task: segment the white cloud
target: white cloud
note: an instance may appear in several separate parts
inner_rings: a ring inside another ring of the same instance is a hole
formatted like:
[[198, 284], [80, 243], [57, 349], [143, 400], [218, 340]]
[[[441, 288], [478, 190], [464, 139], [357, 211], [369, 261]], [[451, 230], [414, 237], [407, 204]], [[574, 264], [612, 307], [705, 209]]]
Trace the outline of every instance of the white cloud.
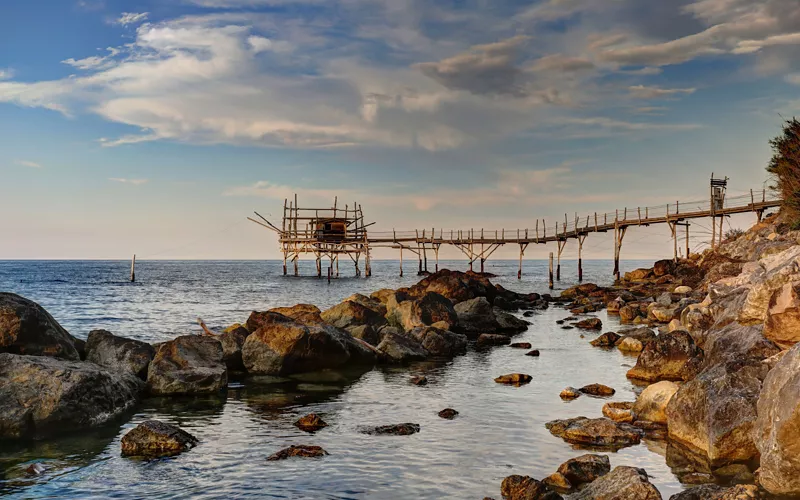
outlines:
[[136, 185], [141, 185], [146, 183], [150, 180], [146, 179], [139, 179], [117, 178], [109, 178], [110, 181], [127, 184]]
[[141, 23], [147, 19], [149, 14], [148, 12], [141, 13], [123, 12], [118, 18], [114, 20], [114, 24], [125, 26]]
[[4, 80], [11, 79], [14, 75], [14, 73], [12, 69], [8, 68], [0, 68], [0, 80]]
[[697, 90], [694, 88], [681, 88], [669, 89], [640, 85], [628, 87], [632, 97], [639, 99], [652, 99], [667, 98], [682, 94], [692, 94]]
[[22, 160], [17, 160], [15, 163], [18, 165], [31, 168], [42, 168], [42, 165], [38, 163], [32, 161]]

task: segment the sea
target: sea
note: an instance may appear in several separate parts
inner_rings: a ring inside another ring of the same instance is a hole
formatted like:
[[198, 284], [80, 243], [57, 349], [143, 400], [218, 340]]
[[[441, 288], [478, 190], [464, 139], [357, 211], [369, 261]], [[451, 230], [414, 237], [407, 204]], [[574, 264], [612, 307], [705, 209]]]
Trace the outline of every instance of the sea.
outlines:
[[[404, 367], [380, 367], [359, 375], [327, 373], [284, 378], [231, 379], [226, 398], [148, 398], [123, 420], [98, 428], [30, 442], [0, 442], [0, 496], [19, 498], [117, 498], [456, 499], [500, 498], [500, 484], [507, 475], [519, 474], [541, 479], [553, 473], [562, 462], [588, 452], [608, 454], [612, 465], [642, 466], [665, 498], [684, 489], [667, 465], [665, 442], [646, 439], [640, 444], [613, 452], [580, 449], [549, 434], [545, 422], [579, 416], [598, 417], [607, 401], [633, 401], [641, 389], [624, 376], [637, 357], [590, 346], [594, 333], [563, 329], [555, 322], [570, 315], [568, 311], [555, 306], [528, 318], [532, 325], [513, 341], [532, 343], [541, 357], [526, 357], [523, 350], [506, 347], [475, 349], [448, 362], [423, 362]], [[0, 261], [0, 290], [16, 293], [38, 302], [73, 335], [84, 339], [94, 328], [149, 342], [162, 342], [183, 334], [200, 334], [199, 317], [214, 331], [247, 319], [251, 311], [306, 302], [325, 309], [353, 294], [411, 285], [420, 279], [414, 262], [400, 278], [398, 261], [374, 261], [372, 277], [355, 277], [354, 267], [341, 265], [339, 279], [316, 278], [314, 261], [301, 261], [299, 277], [283, 275], [280, 261], [152, 261], [136, 263], [136, 282], [129, 282], [129, 261]], [[140, 422], [154, 418], [176, 424], [201, 440], [197, 447], [177, 456], [152, 461], [121, 457], [120, 438]], [[485, 270], [497, 276], [491, 280], [517, 292], [548, 292], [548, 262], [535, 260], [524, 261], [522, 279], [517, 278], [518, 261], [489, 260]], [[265, 460], [270, 454], [294, 444], [320, 445], [330, 454], [320, 459]], [[577, 387], [598, 382], [617, 389], [610, 399], [584, 396], [568, 403], [558, 395], [567, 386]], [[584, 260], [584, 282], [611, 284], [613, 263], [607, 260]], [[421, 432], [410, 436], [373, 436], [362, 433], [365, 427], [408, 422], [420, 424]], [[321, 414], [329, 426], [313, 435], [298, 430], [292, 422], [310, 412]], [[564, 260], [554, 294], [577, 283], [577, 262]], [[532, 375], [532, 383], [519, 387], [496, 385], [494, 377], [515, 371]], [[597, 312], [605, 331], [620, 330], [618, 319]], [[622, 261], [622, 271], [652, 265], [652, 261]], [[460, 413], [454, 420], [442, 420], [436, 413], [449, 406]], [[441, 261], [440, 268], [467, 270], [465, 261]], [[34, 477], [25, 471], [33, 463], [43, 464], [46, 472]], [[427, 386], [410, 385], [409, 376], [426, 374]]]

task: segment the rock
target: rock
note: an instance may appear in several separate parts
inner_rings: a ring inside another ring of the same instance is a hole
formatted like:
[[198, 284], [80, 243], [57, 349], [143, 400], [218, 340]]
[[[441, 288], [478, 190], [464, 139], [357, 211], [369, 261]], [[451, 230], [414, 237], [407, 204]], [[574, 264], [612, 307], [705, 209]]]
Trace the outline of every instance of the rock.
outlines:
[[219, 340], [223, 350], [223, 360], [229, 371], [243, 372], [245, 368], [242, 357], [242, 349], [246, 340], [250, 333], [246, 328], [239, 325], [234, 328], [227, 329], [216, 338]]
[[632, 402], [607, 402], [602, 409], [602, 414], [607, 417], [616, 422], [630, 423], [633, 422], [633, 416], [632, 411], [634, 403]]
[[670, 274], [674, 271], [675, 265], [674, 261], [672, 260], [663, 259], [655, 262], [653, 268], [653, 274], [657, 277], [661, 277]]
[[510, 337], [505, 335], [497, 334], [481, 334], [477, 340], [478, 345], [484, 346], [501, 345], [506, 345], [510, 343]]
[[65, 360], [42, 356], [28, 356], [0, 353], [0, 438], [26, 438], [99, 426], [115, 419], [133, 408], [143, 387], [143, 382], [132, 374], [125, 372], [111, 372], [93, 363]]
[[635, 366], [627, 372], [627, 377], [652, 382], [662, 380], [689, 380], [695, 376], [698, 371], [704, 355], [703, 351], [695, 345], [694, 340], [688, 332], [682, 331], [677, 331], [669, 333], [663, 333], [653, 341], [646, 344], [638, 358]]
[[620, 340], [620, 336], [613, 332], [607, 332], [602, 334], [598, 337], [591, 341], [590, 344], [596, 347], [612, 347]]
[[531, 310], [523, 312], [523, 317], [532, 317], [534, 315], [534, 311], [529, 311]]
[[530, 343], [526, 342], [521, 342], [517, 343], [513, 343], [508, 346], [512, 348], [525, 349], [531, 349], [532, 345]]
[[517, 385], [517, 386], [529, 383], [533, 379], [530, 375], [518, 373], [509, 374], [500, 376], [494, 379], [495, 382], [509, 385]]
[[198, 444], [197, 438], [176, 426], [157, 420], [148, 420], [143, 422], [123, 436], [121, 440], [122, 456], [162, 457], [174, 455], [190, 449]]
[[662, 306], [655, 303], [648, 307], [648, 318], [663, 323], [669, 323], [674, 318], [677, 311], [677, 307], [671, 306]]
[[539, 350], [534, 349], [526, 353], [525, 355], [528, 356], [538, 357], [540, 354]]
[[148, 343], [116, 336], [105, 330], [93, 330], [88, 336], [85, 348], [86, 360], [109, 369], [111, 371], [118, 372], [122, 371], [130, 373], [144, 380], [147, 378], [147, 370], [156, 350]]
[[43, 474], [46, 472], [46, 468], [43, 464], [39, 463], [33, 463], [26, 468], [26, 474], [33, 476], [38, 476]]
[[582, 393], [594, 396], [605, 397], [611, 396], [615, 394], [615, 390], [613, 388], [600, 384], [591, 384], [583, 387], [578, 390]]
[[425, 278], [412, 287], [410, 291], [413, 296], [421, 296], [426, 292], [434, 292], [445, 297], [455, 304], [478, 297], [484, 297], [492, 304], [497, 294], [497, 290], [486, 277], [471, 273], [465, 273], [457, 271], [451, 271], [446, 269], [437, 272]]
[[377, 346], [379, 344], [382, 337], [378, 331], [370, 325], [360, 325], [346, 329], [353, 337], [364, 341], [373, 346]]
[[547, 429], [554, 435], [563, 439], [568, 443], [615, 449], [638, 444], [643, 436], [643, 431], [629, 424], [615, 422], [607, 418], [590, 419], [585, 417], [579, 417], [570, 419], [553, 421], [546, 423]]
[[405, 331], [409, 331], [420, 326], [428, 326], [441, 321], [445, 322], [450, 330], [459, 323], [457, 315], [452, 303], [444, 296], [431, 292], [426, 292], [421, 298], [403, 301], [393, 308], [390, 303], [387, 307], [387, 318], [390, 324], [397, 326]]
[[456, 304], [455, 309], [458, 316], [458, 322], [460, 330], [468, 334], [476, 335], [482, 333], [494, 333], [500, 331], [500, 326], [495, 316], [494, 308], [485, 297], [477, 297]]
[[338, 368], [346, 364], [355, 365], [369, 365], [375, 362], [375, 353], [345, 332], [324, 323], [304, 324], [294, 319], [275, 312], [260, 313], [257, 329], [246, 340], [242, 350], [242, 356], [245, 367], [249, 373], [266, 375], [283, 375]]
[[363, 431], [368, 434], [381, 435], [395, 435], [402, 436], [414, 434], [420, 432], [420, 425], [412, 423], [404, 423], [402, 424], [388, 425], [371, 428]]
[[321, 316], [321, 311], [317, 306], [309, 304], [298, 304], [291, 307], [280, 307], [271, 309], [266, 312], [253, 312], [247, 320], [246, 327], [251, 333], [256, 331], [261, 325], [262, 320], [266, 320], [268, 324], [272, 322], [272, 313], [277, 313], [304, 324], [319, 324], [324, 322]]
[[617, 343], [617, 347], [620, 351], [631, 352], [641, 352], [644, 348], [644, 347], [641, 341], [632, 337], [624, 337]]
[[314, 413], [309, 414], [304, 416], [297, 420], [294, 425], [300, 429], [307, 432], [314, 432], [320, 430], [328, 425], [318, 414]]
[[274, 461], [287, 459], [292, 457], [315, 458], [329, 455], [326, 451], [319, 446], [301, 445], [294, 445], [281, 450], [272, 455], [267, 458], [268, 461]]
[[633, 322], [636, 318], [640, 316], [640, 312], [638, 308], [631, 305], [624, 305], [619, 310], [620, 321], [623, 323], [629, 323]]
[[574, 326], [580, 328], [588, 330], [600, 330], [602, 327], [602, 321], [598, 318], [588, 318], [578, 322], [574, 324]]
[[673, 382], [667, 381], [662, 381], [650, 385], [644, 389], [637, 399], [633, 407], [632, 412], [635, 419], [653, 422], [666, 425], [667, 423], [666, 409], [670, 400], [679, 389], [678, 385]]
[[48, 356], [76, 361], [80, 359], [80, 355], [76, 346], [76, 339], [69, 334], [46, 310], [36, 303], [13, 293], [0, 292], [0, 352], [25, 355]]
[[673, 291], [673, 293], [681, 295], [686, 295], [692, 293], [693, 289], [692, 288], [688, 286], [683, 285], [681, 286], [677, 286]]
[[668, 332], [672, 332], [682, 330], [686, 331], [680, 319], [672, 319], [667, 326], [667, 330]]
[[[800, 263], [800, 245], [795, 245], [783, 252], [760, 259], [748, 277], [748, 290], [742, 306], [738, 311], [737, 319], [739, 323], [746, 325], [762, 323], [765, 319], [773, 293], [780, 289], [787, 283], [800, 281], [800, 275], [797, 268]], [[746, 274], [743, 269], [742, 274]]]
[[670, 500], [744, 500], [764, 498], [757, 486], [750, 484], [746, 485], [742, 484], [726, 488], [718, 485], [708, 484], [687, 489], [682, 492], [670, 497]]
[[187, 335], [160, 344], [153, 359], [148, 368], [147, 385], [151, 394], [158, 395], [199, 394], [215, 394], [227, 389], [227, 368], [223, 360], [223, 351], [221, 343], [216, 338], [207, 336]]
[[687, 447], [693, 452], [707, 457], [712, 466], [717, 467], [735, 462], [745, 462], [757, 455], [751, 434], [756, 417], [756, 403], [761, 387], [759, 367], [745, 364], [747, 360], [709, 367], [681, 387], [670, 400], [666, 410], [669, 438]]
[[661, 496], [658, 490], [649, 482], [647, 474], [643, 469], [625, 466], [617, 466], [614, 470], [604, 475], [593, 482], [573, 496], [571, 500], [661, 500]]
[[359, 293], [355, 293], [344, 300], [347, 301], [354, 302], [374, 311], [383, 318], [387, 313], [386, 303], [375, 297], [369, 297]]
[[[408, 334], [418, 341], [421, 345], [431, 356], [444, 357], [452, 357], [465, 353], [467, 349], [468, 340], [466, 336], [462, 334], [458, 334], [433, 325], [428, 327], [417, 327]], [[445, 326], [443, 323], [438, 325]]]
[[[381, 303], [386, 307], [390, 297], [396, 297], [397, 291], [392, 289], [381, 289], [377, 291], [370, 294], [370, 298], [375, 300]], [[408, 297], [401, 297], [400, 300], [396, 300], [397, 304], [403, 300]], [[388, 309], [384, 314], [384, 316], [388, 313]]]
[[428, 381], [427, 377], [425, 376], [414, 376], [410, 378], [409, 382], [414, 385], [420, 386], [427, 385]]
[[579, 390], [572, 387], [568, 387], [562, 390], [560, 394], [560, 398], [564, 400], [570, 400], [578, 398], [581, 394]]
[[572, 487], [579, 487], [585, 484], [590, 483], [610, 472], [610, 459], [605, 455], [586, 454], [567, 461], [560, 465], [557, 472], [567, 479], [567, 480]]
[[568, 492], [573, 489], [573, 486], [565, 476], [558, 472], [556, 472], [543, 479], [542, 482], [548, 488], [554, 491]]
[[507, 477], [502, 481], [501, 488], [501, 494], [504, 500], [554, 500], [562, 498], [557, 494], [548, 490], [545, 484], [528, 476], [513, 475]]
[[381, 342], [377, 347], [378, 351], [384, 354], [387, 361], [394, 363], [403, 364], [426, 359], [429, 354], [425, 348], [413, 338], [405, 335], [390, 333], [386, 333]]
[[[337, 328], [346, 329], [357, 326], [366, 325], [378, 327], [386, 323], [384, 315], [373, 309], [367, 307], [361, 303], [351, 300], [346, 300], [321, 313], [322, 319], [327, 323]], [[383, 306], [384, 311], [387, 308]]]
[[670, 307], [672, 304], [672, 297], [669, 292], [665, 292], [656, 297], [655, 304], [665, 307]]
[[498, 324], [498, 328], [501, 333], [514, 334], [522, 333], [527, 330], [529, 324], [527, 321], [520, 319], [513, 315], [503, 311], [495, 307], [493, 310], [496, 320]]
[[612, 315], [616, 314], [618, 315], [621, 308], [625, 306], [625, 301], [619, 297], [618, 297], [606, 304], [607, 313]]
[[763, 333], [766, 338], [774, 342], [783, 349], [787, 349], [800, 341], [800, 282], [794, 282], [785, 284], [773, 293], [770, 299], [765, 321]]
[[757, 417], [753, 430], [753, 437], [757, 448], [761, 455], [760, 468], [757, 473], [759, 483], [770, 493], [778, 495], [800, 495], [800, 434], [798, 430], [800, 426], [800, 345], [795, 345], [783, 357], [768, 374], [765, 380], [757, 402]]
[[633, 338], [640, 341], [643, 345], [656, 339], [656, 335], [650, 327], [642, 326], [644, 327], [639, 327], [627, 329], [617, 333], [624, 338]]
[[[744, 326], [737, 323], [731, 323], [721, 329], [714, 328], [702, 335], [696, 335], [698, 343], [703, 340], [704, 358], [704, 365], [709, 366], [745, 361], [749, 364], [762, 361], [781, 352], [780, 348], [763, 336], [762, 331], [763, 325], [749, 326]], [[760, 378], [764, 379], [765, 373]]]
[[653, 271], [650, 269], [639, 268], [624, 274], [623, 279], [625, 281], [632, 282], [641, 281], [645, 280], [649, 278], [653, 275]]
[[438, 414], [439, 417], [445, 419], [451, 420], [455, 418], [459, 413], [459, 412], [451, 408], [448, 408], [441, 410]]

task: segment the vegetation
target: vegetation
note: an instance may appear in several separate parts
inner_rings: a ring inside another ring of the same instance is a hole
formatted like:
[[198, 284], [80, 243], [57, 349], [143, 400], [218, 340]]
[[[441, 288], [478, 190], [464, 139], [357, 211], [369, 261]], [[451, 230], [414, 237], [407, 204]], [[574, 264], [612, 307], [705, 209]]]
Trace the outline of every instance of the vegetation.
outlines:
[[774, 183], [773, 187], [781, 194], [784, 200], [782, 210], [786, 218], [795, 229], [800, 228], [800, 122], [795, 118], [786, 121], [781, 135], [771, 140], [770, 144], [773, 150], [773, 156], [766, 170], [773, 176]]
[[732, 228], [728, 230], [727, 230], [724, 235], [725, 241], [730, 241], [735, 239], [739, 237], [744, 234], [744, 230], [743, 230], [739, 228]]

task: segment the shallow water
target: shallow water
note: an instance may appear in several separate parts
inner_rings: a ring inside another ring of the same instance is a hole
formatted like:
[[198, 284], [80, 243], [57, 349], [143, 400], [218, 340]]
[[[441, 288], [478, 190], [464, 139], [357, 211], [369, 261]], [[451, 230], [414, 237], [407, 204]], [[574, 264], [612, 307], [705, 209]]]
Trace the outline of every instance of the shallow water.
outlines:
[[[590, 346], [591, 333], [562, 329], [554, 322], [569, 315], [564, 309], [554, 308], [534, 315], [530, 328], [514, 340], [530, 342], [542, 352], [540, 358], [524, 357], [525, 350], [502, 347], [471, 352], [448, 363], [420, 363], [407, 368], [377, 369], [360, 376], [354, 374], [232, 381], [226, 399], [146, 399], [128, 420], [98, 430], [22, 445], [0, 444], [0, 494], [24, 497], [101, 498], [248, 497], [271, 498], [499, 498], [500, 481], [512, 473], [544, 478], [567, 459], [584, 453], [550, 434], [543, 425], [549, 420], [578, 416], [599, 417], [605, 401], [633, 401], [637, 389], [624, 376], [636, 358]], [[126, 283], [127, 262], [0, 262], [0, 290], [10, 290], [38, 301], [73, 334], [84, 338], [90, 329], [103, 328], [127, 336], [155, 342], [200, 329], [195, 321], [199, 315], [214, 329], [245, 319], [251, 310], [307, 302], [326, 308], [352, 293], [413, 284], [417, 276], [398, 277], [396, 262], [376, 262], [372, 279], [343, 278], [331, 281], [281, 276], [278, 262], [137, 262], [137, 284]], [[202, 440], [197, 448], [176, 457], [148, 462], [119, 457], [120, 439], [129, 429], [149, 417], [176, 423]], [[666, 499], [682, 487], [666, 465], [662, 442], [645, 441], [640, 445], [609, 453], [613, 465], [643, 466]], [[546, 292], [546, 262], [526, 261], [523, 280], [516, 280], [516, 262], [487, 262], [496, 282], [518, 292]], [[331, 455], [320, 459], [266, 462], [267, 455], [292, 444], [322, 445]], [[611, 399], [584, 397], [565, 403], [557, 396], [562, 388], [596, 382], [610, 385], [618, 391]], [[370, 436], [360, 432], [362, 427], [403, 422], [419, 422], [422, 431], [410, 437]], [[311, 436], [291, 424], [308, 412], [321, 413], [330, 426]], [[612, 265], [606, 261], [585, 261], [585, 280], [608, 284]], [[497, 385], [492, 378], [511, 371], [532, 374], [533, 382], [520, 388]], [[44, 475], [33, 479], [25, 474], [26, 466], [39, 460], [49, 469]], [[575, 264], [567, 261], [559, 289], [572, 285]], [[425, 373], [430, 383], [422, 388], [408, 383], [410, 374]], [[440, 419], [436, 413], [447, 406], [461, 412], [453, 421]], [[605, 332], [620, 326], [602, 313]], [[305, 263], [300, 272], [313, 273], [313, 263]], [[463, 263], [442, 263], [442, 267], [463, 268]], [[626, 270], [646, 263], [625, 262]]]

